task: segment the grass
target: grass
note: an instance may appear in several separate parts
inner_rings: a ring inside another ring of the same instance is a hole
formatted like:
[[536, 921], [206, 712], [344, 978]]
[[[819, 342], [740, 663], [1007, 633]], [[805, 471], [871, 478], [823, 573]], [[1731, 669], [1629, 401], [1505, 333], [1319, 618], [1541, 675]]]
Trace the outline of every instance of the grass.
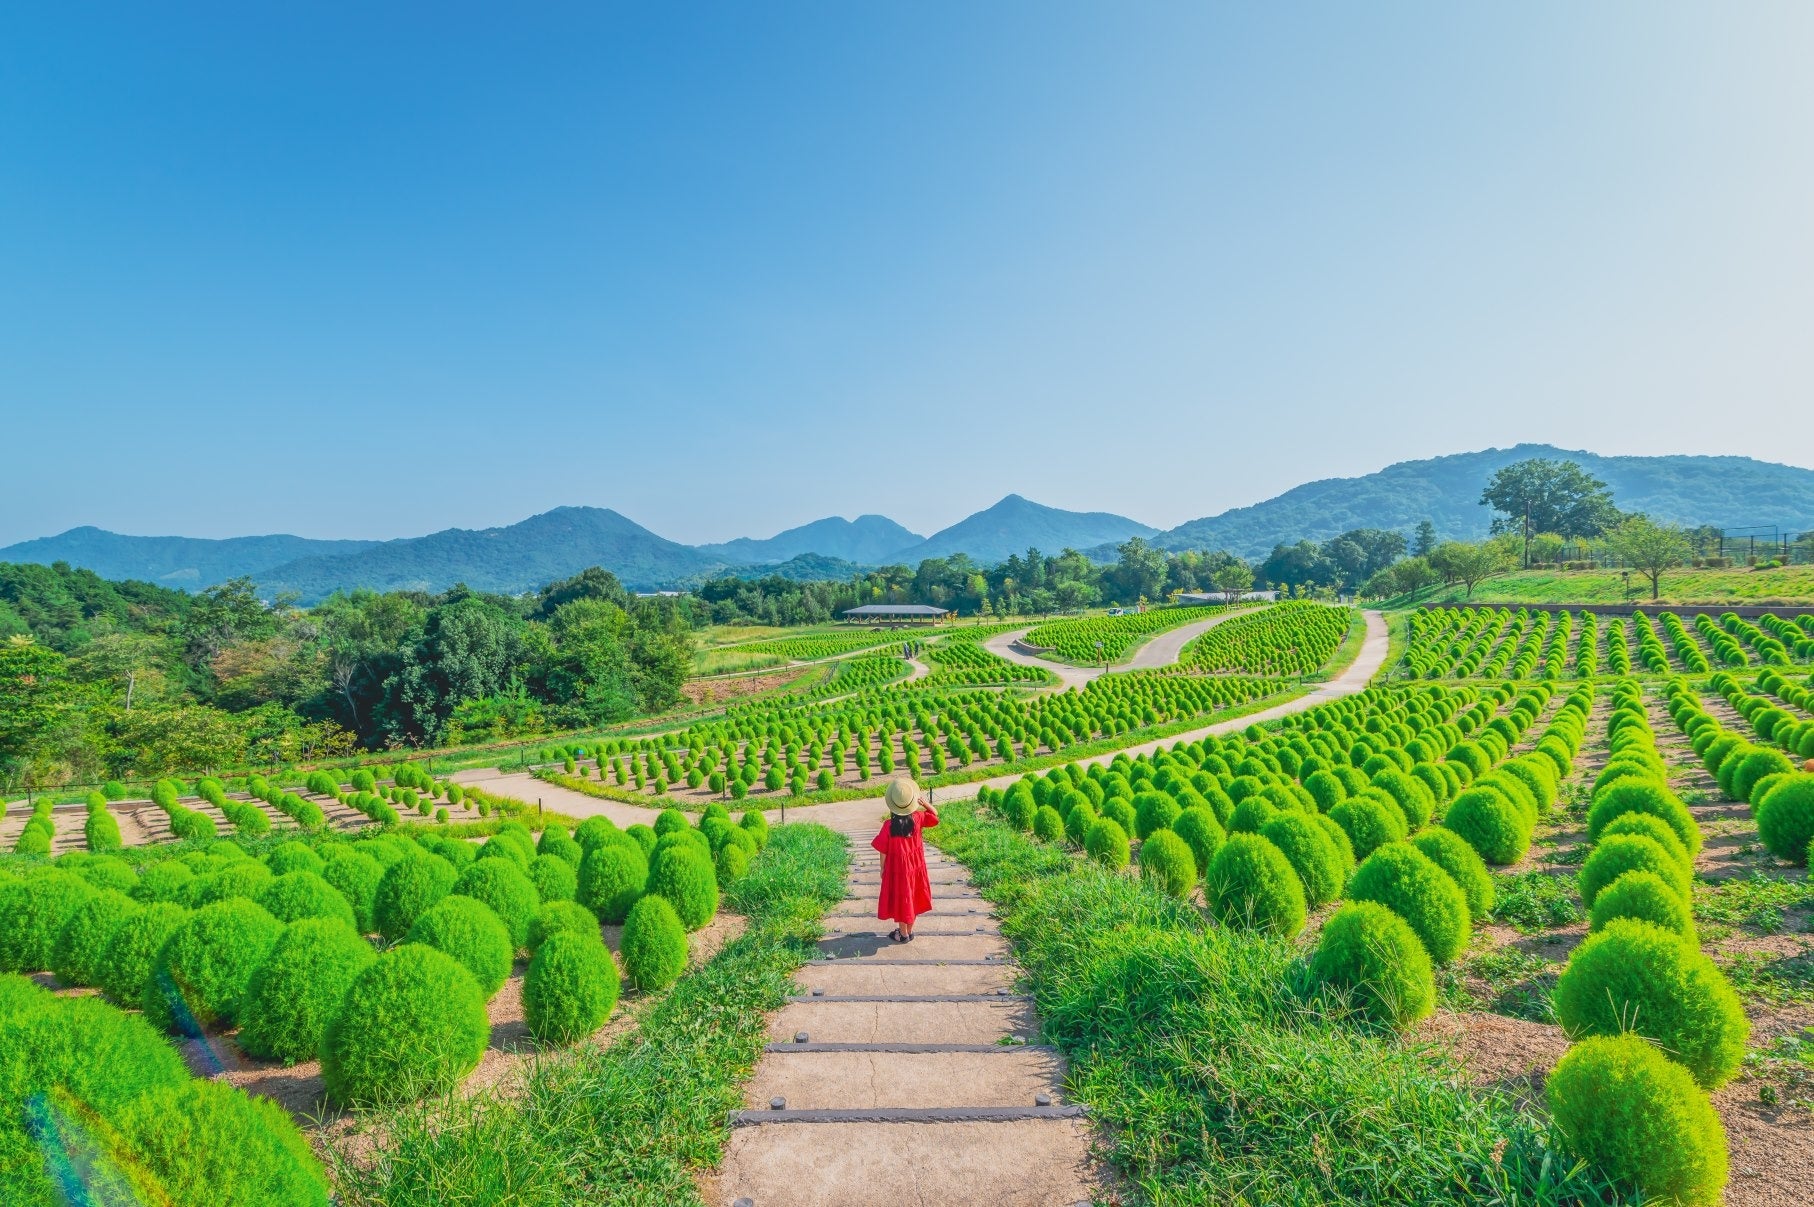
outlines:
[[1551, 995], [1560, 966], [1513, 946], [1491, 946], [1469, 954], [1461, 962], [1438, 970], [1438, 990], [1442, 1006], [1449, 1009], [1486, 1011], [1542, 1023], [1554, 1023]]
[[693, 676], [704, 676], [746, 673], [786, 665], [787, 659], [775, 654], [746, 652], [735, 647], [702, 648], [695, 653], [692, 670]]
[[[1595, 570], [1591, 571], [1518, 571], [1505, 573], [1475, 585], [1471, 598], [1459, 584], [1383, 601], [1376, 606], [1400, 609], [1448, 599], [1472, 603], [1524, 603], [1557, 606], [1584, 603], [1615, 604], [1619, 603], [1650, 604], [1648, 580], [1633, 572], [1629, 599], [1620, 570]], [[1676, 570], [1662, 575], [1659, 604], [1772, 604], [1791, 605], [1814, 604], [1814, 565], [1796, 565], [1776, 569]]]
[[1788, 910], [1814, 907], [1814, 882], [1807, 879], [1791, 880], [1754, 872], [1750, 877], [1694, 885], [1693, 907], [1697, 923], [1732, 927], [1741, 927], [1759, 934], [1777, 934], [1785, 928]]
[[928, 839], [970, 866], [980, 891], [997, 903], [1049, 1039], [1069, 1056], [1068, 1094], [1089, 1107], [1104, 1155], [1125, 1182], [1131, 1201], [1177, 1204], [1617, 1202], [1617, 1194], [1550, 1146], [1545, 1119], [1497, 1089], [1471, 1089], [1442, 1051], [1358, 1027], [1312, 989], [1296, 943], [1211, 927], [1198, 910], [1164, 897], [1132, 877], [1106, 873], [987, 819], [972, 805], [952, 805]]
[[726, 1113], [742, 1106], [741, 1086], [759, 1058], [766, 1039], [764, 1014], [782, 1005], [795, 971], [812, 953], [822, 913], [842, 895], [848, 850], [837, 834], [809, 823], [777, 828], [748, 875], [728, 889], [724, 906], [749, 918], [748, 929], [642, 1015], [637, 1029], [604, 1049], [582, 1049], [541, 1058], [531, 1065], [517, 1094], [489, 1092], [422, 1104], [388, 1115], [374, 1152], [336, 1155], [332, 1166], [342, 1204], [399, 1206], [509, 1202], [524, 1207], [547, 1207], [575, 1203], [646, 1205], [700, 1204], [694, 1178], [719, 1161], [727, 1135]]
[[1585, 915], [1572, 879], [1543, 871], [1529, 871], [1520, 873], [1494, 873], [1495, 898], [1493, 907], [1483, 920], [1511, 926], [1523, 934], [1535, 934], [1579, 922]]
[[[1339, 676], [1351, 666], [1359, 656], [1365, 640], [1367, 626], [1364, 614], [1358, 610], [1351, 611], [1349, 628], [1343, 640], [1327, 662], [1316, 673], [1306, 677], [1306, 681], [1313, 682], [1329, 681]], [[1390, 666], [1390, 656], [1386, 664]]]

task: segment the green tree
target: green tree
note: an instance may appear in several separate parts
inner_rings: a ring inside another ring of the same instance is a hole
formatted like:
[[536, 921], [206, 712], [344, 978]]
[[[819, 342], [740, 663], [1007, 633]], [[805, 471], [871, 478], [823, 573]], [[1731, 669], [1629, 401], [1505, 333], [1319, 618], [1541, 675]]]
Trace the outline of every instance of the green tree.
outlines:
[[1438, 544], [1437, 532], [1432, 521], [1426, 518], [1417, 525], [1411, 546], [1411, 556], [1426, 559]]
[[1118, 562], [1109, 573], [1114, 585], [1117, 600], [1122, 603], [1132, 603], [1143, 598], [1150, 599], [1160, 597], [1166, 577], [1167, 564], [1164, 552], [1150, 545], [1144, 538], [1134, 537], [1118, 547]]
[[1510, 568], [1510, 559], [1503, 544], [1493, 541], [1470, 543], [1450, 541], [1439, 545], [1428, 560], [1431, 567], [1448, 582], [1460, 582], [1464, 584], [1468, 599], [1478, 582]]
[[448, 601], [428, 610], [420, 633], [403, 655], [400, 667], [387, 685], [385, 726], [396, 739], [413, 744], [438, 741], [454, 708], [463, 701], [504, 692], [520, 668], [526, 648], [520, 620], [493, 600], [457, 590]]
[[1251, 589], [1254, 579], [1254, 572], [1246, 562], [1237, 559], [1215, 571], [1212, 580], [1216, 589], [1222, 592], [1226, 602], [1231, 603], [1239, 596]]
[[1529, 565], [1529, 539], [1538, 532], [1552, 532], [1568, 538], [1596, 537], [1618, 521], [1619, 514], [1605, 483], [1592, 477], [1577, 462], [1532, 458], [1502, 467], [1484, 488], [1480, 502], [1497, 511], [1491, 527], [1495, 534], [1520, 534], [1526, 545], [1523, 564]]
[[1689, 533], [1678, 526], [1657, 524], [1641, 514], [1625, 518], [1609, 536], [1609, 546], [1617, 558], [1650, 578], [1654, 600], [1660, 597], [1660, 577], [1662, 573], [1685, 564], [1692, 556], [1692, 541]]
[[57, 729], [76, 702], [76, 690], [70, 680], [65, 656], [24, 636], [13, 636], [0, 643], [0, 764], [16, 767], [27, 763], [42, 752], [43, 745]]

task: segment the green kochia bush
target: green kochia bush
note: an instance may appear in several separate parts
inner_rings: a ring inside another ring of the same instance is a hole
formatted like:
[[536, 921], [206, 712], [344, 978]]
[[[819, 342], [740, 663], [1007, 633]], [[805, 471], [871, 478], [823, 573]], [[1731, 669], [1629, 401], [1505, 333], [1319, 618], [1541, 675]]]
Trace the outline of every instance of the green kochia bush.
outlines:
[[1692, 877], [1692, 858], [1675, 833], [1661, 818], [1651, 814], [1633, 812], [1619, 816], [1607, 824], [1602, 831], [1602, 839], [1618, 835], [1635, 835], [1650, 838], [1663, 848], [1688, 877]]
[[1134, 802], [1136, 814], [1136, 832], [1143, 841], [1159, 830], [1170, 828], [1181, 811], [1179, 807], [1171, 798], [1160, 792], [1143, 792], [1136, 795]]
[[1462, 891], [1467, 903], [1470, 919], [1478, 919], [1491, 911], [1495, 894], [1492, 877], [1479, 853], [1455, 832], [1436, 826], [1410, 839], [1411, 844], [1449, 874]]
[[336, 853], [326, 860], [321, 877], [346, 898], [354, 911], [356, 929], [363, 934], [376, 932], [375, 904], [378, 885], [386, 870], [375, 858], [363, 852], [337, 846]]
[[316, 1058], [324, 1033], [352, 982], [377, 958], [370, 944], [343, 921], [318, 917], [303, 919], [289, 925], [250, 979], [238, 1035], [239, 1043], [252, 1056], [290, 1064]]
[[1383, 846], [1362, 862], [1349, 882], [1348, 899], [1378, 902], [1403, 917], [1420, 939], [1436, 964], [1447, 964], [1466, 947], [1470, 921], [1465, 896], [1452, 877], [1410, 843], [1394, 843]]
[[681, 846], [663, 849], [659, 844], [650, 865], [647, 893], [657, 894], [666, 899], [689, 931], [697, 930], [709, 923], [718, 910], [719, 899], [716, 876], [708, 856]]
[[1433, 1012], [1436, 992], [1432, 967], [1426, 948], [1409, 925], [1395, 912], [1375, 902], [1356, 901], [1344, 905], [1325, 923], [1311, 967], [1312, 975], [1320, 982], [1335, 984], [1348, 991], [1354, 1008], [1378, 1023], [1400, 1030]]
[[190, 915], [190, 910], [171, 902], [152, 902], [137, 913], [122, 920], [109, 942], [103, 959], [98, 984], [108, 998], [119, 1005], [137, 1008], [157, 957], [165, 942]]
[[257, 896], [257, 902], [281, 922], [291, 922], [313, 917], [328, 918], [341, 921], [350, 929], [356, 928], [356, 914], [347, 899], [316, 873], [299, 870], [280, 875], [270, 882]]
[[1171, 897], [1182, 899], [1189, 895], [1197, 880], [1194, 856], [1185, 841], [1170, 829], [1160, 829], [1155, 831], [1141, 844], [1140, 857], [1141, 876]]
[[122, 925], [142, 908], [123, 893], [112, 890], [101, 890], [76, 910], [59, 934], [53, 955], [52, 966], [60, 982], [67, 986], [87, 987], [96, 985], [104, 969], [107, 948]]
[[1810, 843], [1814, 841], [1814, 774], [1791, 775], [1779, 781], [1754, 805], [1759, 837], [1766, 847], [1778, 858], [1801, 867], [1808, 863]]
[[1656, 840], [1635, 833], [1604, 836], [1593, 848], [1583, 864], [1578, 880], [1584, 904], [1591, 909], [1599, 892], [1626, 872], [1634, 870], [1650, 871], [1663, 879], [1685, 900], [1689, 898], [1690, 886], [1687, 874], [1680, 863]]
[[1130, 847], [1127, 834], [1120, 824], [1110, 817], [1104, 816], [1092, 824], [1085, 836], [1084, 847], [1089, 857], [1100, 865], [1113, 869], [1125, 868], [1130, 860]]
[[543, 903], [531, 925], [528, 940], [528, 950], [533, 954], [546, 939], [557, 933], [573, 933], [596, 939], [600, 938], [599, 920], [591, 911], [576, 902], [556, 900]]
[[1172, 829], [1190, 848], [1199, 879], [1207, 869], [1214, 855], [1226, 838], [1225, 832], [1211, 809], [1205, 806], [1183, 810]]
[[1532, 835], [1532, 825], [1523, 811], [1507, 797], [1492, 787], [1469, 788], [1457, 796], [1444, 817], [1442, 824], [1465, 839], [1487, 863], [1500, 866], [1516, 863], [1528, 850]]
[[646, 895], [632, 907], [624, 925], [620, 947], [628, 977], [635, 986], [646, 991], [663, 989], [674, 982], [685, 968], [687, 957], [687, 931], [670, 903], [659, 895]]
[[1612, 920], [1576, 947], [1552, 994], [1558, 1020], [1572, 1039], [1631, 1031], [1653, 1040], [1690, 1071], [1701, 1085], [1712, 1090], [1731, 1078], [1742, 1062], [1749, 1026], [1736, 993], [1712, 961], [1673, 932], [1637, 919]]
[[419, 916], [453, 889], [459, 875], [447, 860], [425, 853], [412, 853], [390, 865], [379, 882], [374, 899], [374, 920], [380, 934], [393, 941], [400, 941]]
[[271, 850], [266, 863], [273, 874], [280, 877], [290, 872], [303, 871], [319, 874], [324, 870], [325, 860], [312, 848], [304, 842], [290, 840], [279, 844]]
[[1609, 1175], [1635, 1186], [1648, 1201], [1706, 1205], [1719, 1204], [1728, 1173], [1727, 1140], [1716, 1111], [1689, 1074], [1650, 1043], [1633, 1034], [1590, 1038], [1572, 1047], [1561, 1059], [1546, 1084], [1551, 1113], [1568, 1148]]
[[16, 883], [0, 885], [0, 972], [36, 972], [52, 969], [56, 944], [63, 928], [82, 906], [95, 896], [97, 890], [75, 874], [54, 869]]
[[583, 858], [579, 870], [577, 896], [578, 903], [591, 910], [605, 923], [621, 924], [645, 890], [648, 874], [647, 861], [638, 845], [630, 841], [600, 844], [589, 850]]
[[1355, 797], [1331, 809], [1327, 815], [1338, 824], [1349, 837], [1356, 859], [1364, 859], [1380, 846], [1404, 838], [1406, 834], [1402, 815], [1395, 809], [1391, 809], [1370, 797]]
[[523, 994], [526, 1021], [531, 1034], [543, 1042], [570, 1043], [593, 1033], [608, 1017], [620, 994], [620, 976], [613, 958], [599, 939], [569, 932], [552, 935], [538, 948], [526, 972]]
[[244, 1207], [268, 1204], [323, 1207], [329, 1202], [327, 1179], [296, 1124], [277, 1103], [211, 1080], [189, 1080], [179, 1085], [162, 1086], [130, 1102], [109, 1120], [137, 1167], [153, 1171], [169, 1202]]
[[1211, 909], [1224, 925], [1294, 935], [1302, 930], [1308, 913], [1302, 886], [1287, 857], [1269, 840], [1255, 834], [1232, 834], [1215, 855], [1205, 876], [1205, 894]]
[[1313, 816], [1285, 812], [1263, 826], [1259, 833], [1283, 852], [1298, 876], [1304, 891], [1307, 907], [1313, 909], [1337, 898], [1342, 890], [1347, 870], [1341, 851]]
[[1620, 875], [1598, 893], [1591, 911], [1591, 930], [1598, 932], [1616, 918], [1633, 918], [1648, 922], [1692, 940], [1696, 933], [1689, 904], [1668, 882], [1654, 872], [1642, 870], [1629, 870]]
[[536, 890], [540, 901], [561, 900], [572, 900], [577, 892], [577, 874], [575, 865], [556, 855], [540, 854], [531, 862], [528, 872], [528, 878]]
[[1649, 779], [1625, 778], [1612, 781], [1596, 793], [1586, 819], [1589, 841], [1598, 841], [1605, 827], [1617, 817], [1634, 812], [1657, 816], [1673, 830], [1691, 857], [1701, 850], [1702, 838], [1699, 828], [1686, 806], [1666, 785]]
[[328, 1093], [339, 1102], [358, 1105], [411, 1099], [453, 1086], [477, 1064], [488, 1042], [489, 1028], [484, 995], [465, 967], [452, 957], [421, 944], [406, 943], [382, 954], [353, 981], [322, 1040], [322, 1073]]
[[254, 970], [265, 960], [283, 930], [283, 924], [254, 902], [236, 897], [208, 905], [190, 915], [170, 937], [159, 954], [140, 998], [147, 1019], [166, 1030], [190, 1035], [217, 1023], [236, 1021]]
[[1032, 828], [1034, 835], [1043, 841], [1056, 843], [1062, 841], [1065, 835], [1065, 820], [1052, 806], [1041, 806], [1034, 814]]
[[504, 924], [490, 908], [475, 898], [454, 893], [420, 915], [405, 942], [424, 944], [453, 957], [465, 966], [488, 999], [498, 991], [510, 974], [515, 947]]

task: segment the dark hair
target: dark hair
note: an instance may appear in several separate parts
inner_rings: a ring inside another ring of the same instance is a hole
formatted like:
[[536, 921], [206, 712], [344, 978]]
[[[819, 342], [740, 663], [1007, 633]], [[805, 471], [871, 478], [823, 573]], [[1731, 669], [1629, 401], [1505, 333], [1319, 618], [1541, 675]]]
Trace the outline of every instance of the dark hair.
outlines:
[[914, 821], [912, 815], [893, 815], [890, 819], [890, 834], [895, 837], [907, 837], [912, 835], [915, 831]]

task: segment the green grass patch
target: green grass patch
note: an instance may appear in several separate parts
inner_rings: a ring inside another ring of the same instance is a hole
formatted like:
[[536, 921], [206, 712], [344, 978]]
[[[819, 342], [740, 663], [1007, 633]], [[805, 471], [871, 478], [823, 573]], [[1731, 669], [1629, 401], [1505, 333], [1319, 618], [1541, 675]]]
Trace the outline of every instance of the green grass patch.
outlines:
[[[1629, 595], [1621, 571], [1613, 569], [1573, 571], [1518, 571], [1505, 573], [1476, 584], [1470, 598], [1460, 584], [1381, 601], [1379, 607], [1401, 608], [1448, 600], [1470, 603], [1567, 605], [1585, 603], [1651, 605], [1648, 580], [1634, 572]], [[1666, 572], [1661, 579], [1659, 604], [1710, 605], [1737, 603], [1790, 606], [1814, 603], [1814, 565], [1798, 565], [1769, 569], [1686, 569]]]
[[726, 1113], [742, 1106], [742, 1087], [767, 1040], [764, 1014], [781, 1006], [797, 969], [813, 952], [823, 910], [842, 897], [848, 850], [839, 835], [814, 824], [777, 827], [747, 876], [727, 890], [724, 906], [749, 918], [748, 929], [641, 1015], [636, 1029], [608, 1047], [547, 1055], [529, 1066], [519, 1093], [451, 1097], [390, 1114], [378, 1122], [376, 1150], [333, 1164], [342, 1204], [422, 1205], [500, 1203], [531, 1207], [586, 1203], [648, 1205], [699, 1204], [694, 1177], [719, 1161], [727, 1135]]
[[1495, 898], [1493, 907], [1483, 920], [1511, 926], [1524, 934], [1534, 934], [1575, 923], [1585, 917], [1573, 879], [1539, 870], [1517, 873], [1494, 873]]
[[1792, 880], [1755, 873], [1748, 877], [1694, 885], [1693, 909], [1697, 922], [1743, 928], [1759, 934], [1781, 933], [1787, 926], [1789, 911], [1814, 908], [1814, 881], [1803, 879]]
[[1468, 953], [1463, 960], [1437, 971], [1440, 1003], [1447, 1009], [1485, 1011], [1547, 1024], [1555, 1021], [1550, 995], [1561, 966], [1513, 946], [1499, 945]]
[[1188, 1204], [1325, 1203], [1559, 1203], [1619, 1201], [1593, 1174], [1551, 1148], [1546, 1120], [1500, 1090], [1467, 1088], [1451, 1059], [1440, 1050], [1367, 1030], [1345, 1020], [1308, 986], [1301, 950], [1294, 942], [1215, 928], [1194, 907], [1166, 898], [1132, 877], [1109, 874], [985, 818], [973, 805], [952, 805], [928, 839], [971, 867], [978, 888], [996, 903], [1042, 1020], [1043, 1034], [1070, 1057], [1069, 1095], [1089, 1106], [1106, 1157], [1124, 1178], [1131, 1201]]

